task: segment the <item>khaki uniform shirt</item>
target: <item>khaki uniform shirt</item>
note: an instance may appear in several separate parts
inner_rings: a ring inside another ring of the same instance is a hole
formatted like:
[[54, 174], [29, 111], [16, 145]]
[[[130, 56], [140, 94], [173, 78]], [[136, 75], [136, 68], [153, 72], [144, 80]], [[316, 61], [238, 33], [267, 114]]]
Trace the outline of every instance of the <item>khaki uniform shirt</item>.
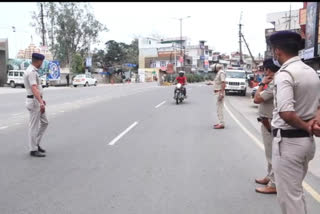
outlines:
[[320, 103], [320, 81], [318, 76], [315, 70], [301, 61], [300, 57], [296, 56], [286, 61], [281, 67], [279, 71], [275, 74], [274, 101], [275, 109], [274, 107], [272, 125], [274, 128], [287, 129], [297, 129], [288, 124], [281, 118], [279, 114], [280, 112], [295, 111], [298, 116], [303, 120], [307, 120], [311, 119], [316, 116], [316, 113]]
[[225, 73], [222, 69], [218, 71], [214, 80], [214, 90], [221, 90], [222, 88], [222, 82], [226, 82], [225, 81], [226, 76]]
[[31, 63], [31, 66], [30, 64], [24, 74], [24, 82], [25, 88], [27, 92], [27, 95], [33, 95], [32, 89], [32, 85], [37, 84], [41, 97], [43, 93], [43, 91], [40, 78], [37, 71], [39, 70], [34, 66]]
[[274, 85], [273, 81], [269, 83], [267, 89], [263, 90], [265, 91], [260, 92], [260, 96], [263, 98], [264, 102], [263, 102], [259, 105], [258, 112], [259, 116], [261, 117], [265, 117], [271, 119], [272, 119], [272, 113], [274, 108], [273, 99], [273, 91]]

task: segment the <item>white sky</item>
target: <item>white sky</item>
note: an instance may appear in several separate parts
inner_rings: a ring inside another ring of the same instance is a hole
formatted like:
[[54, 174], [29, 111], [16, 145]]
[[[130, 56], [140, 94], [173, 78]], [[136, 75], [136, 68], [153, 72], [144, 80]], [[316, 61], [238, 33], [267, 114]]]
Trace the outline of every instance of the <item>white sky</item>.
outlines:
[[[240, 16], [240, 12], [243, 11], [242, 21], [243, 27], [243, 33], [254, 56], [256, 56], [260, 53], [263, 54], [266, 48], [264, 30], [272, 25], [266, 22], [266, 14], [275, 12], [288, 11], [290, 7], [290, 2], [277, 3], [275, 2], [258, 2], [254, 3], [250, 2], [243, 3], [237, 2], [198, 2], [200, 3], [192, 2], [181, 3], [159, 2], [135, 2], [95, 2], [91, 4], [96, 18], [105, 25], [110, 30], [99, 35], [102, 42], [99, 47], [103, 48], [105, 42], [112, 39], [118, 42], [130, 43], [135, 35], [144, 36], [149, 36], [154, 33], [170, 37], [176, 37], [180, 35], [180, 26], [179, 21], [174, 19], [175, 18], [190, 16], [192, 17], [183, 21], [183, 27], [182, 31], [183, 35], [191, 38], [192, 44], [197, 44], [199, 40], [207, 40], [209, 46], [214, 47], [215, 51], [219, 51], [228, 54], [239, 49], [238, 27]], [[36, 2], [24, 3], [20, 2], [8, 3], [0, 3], [1, 12], [0, 17], [0, 38], [9, 38], [9, 57], [14, 59], [18, 50], [26, 48], [30, 44], [32, 33], [34, 42], [37, 46], [41, 40], [30, 25], [31, 19], [31, 12], [37, 9]], [[291, 9], [293, 10], [302, 8], [303, 2], [292, 2]], [[12, 32], [11, 26], [16, 26], [16, 33]], [[248, 52], [243, 43], [243, 49], [246, 54]]]

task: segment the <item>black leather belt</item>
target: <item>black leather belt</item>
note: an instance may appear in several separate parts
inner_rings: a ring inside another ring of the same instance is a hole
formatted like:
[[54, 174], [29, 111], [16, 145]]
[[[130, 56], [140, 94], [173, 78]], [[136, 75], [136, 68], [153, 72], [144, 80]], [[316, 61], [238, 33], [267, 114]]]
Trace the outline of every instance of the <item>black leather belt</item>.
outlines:
[[[280, 129], [280, 133], [281, 137], [290, 138], [308, 137], [312, 137], [311, 136], [307, 131], [299, 129], [289, 130], [284, 130]], [[273, 136], [276, 137], [277, 135], [277, 133], [279, 129], [273, 129]]]
[[[27, 95], [27, 98], [34, 98], [34, 95]], [[41, 98], [43, 98], [42, 95]]]

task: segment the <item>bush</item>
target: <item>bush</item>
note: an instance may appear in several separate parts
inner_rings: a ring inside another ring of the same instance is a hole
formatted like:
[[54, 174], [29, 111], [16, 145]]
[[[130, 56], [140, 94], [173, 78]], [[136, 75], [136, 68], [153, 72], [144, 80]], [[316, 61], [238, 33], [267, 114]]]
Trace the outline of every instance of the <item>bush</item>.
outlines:
[[200, 82], [202, 82], [206, 79], [203, 78], [205, 77], [199, 74], [186, 74], [187, 79], [189, 83]]

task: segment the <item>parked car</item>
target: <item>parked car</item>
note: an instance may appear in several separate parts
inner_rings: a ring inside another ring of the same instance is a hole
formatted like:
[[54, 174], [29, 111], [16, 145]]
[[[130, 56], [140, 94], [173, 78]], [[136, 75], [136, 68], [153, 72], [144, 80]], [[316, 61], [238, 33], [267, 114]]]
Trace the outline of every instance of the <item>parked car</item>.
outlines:
[[7, 77], [8, 81], [7, 79], [7, 84], [8, 84], [13, 88], [17, 87], [15, 86], [20, 86], [24, 88], [24, 80], [23, 76], [25, 71], [23, 70], [9, 70]]
[[77, 87], [79, 85], [85, 86], [89, 86], [92, 85], [97, 86], [97, 79], [96, 79], [90, 74], [79, 74], [75, 76], [72, 83], [74, 87]]
[[[20, 86], [24, 88], [24, 80], [23, 75], [24, 77], [25, 70], [9, 70], [7, 78], [7, 84], [11, 86], [13, 88], [17, 87], [15, 86]], [[44, 75], [40, 77], [41, 83], [43, 88], [44, 87], [49, 87], [49, 83], [46, 75]]]

